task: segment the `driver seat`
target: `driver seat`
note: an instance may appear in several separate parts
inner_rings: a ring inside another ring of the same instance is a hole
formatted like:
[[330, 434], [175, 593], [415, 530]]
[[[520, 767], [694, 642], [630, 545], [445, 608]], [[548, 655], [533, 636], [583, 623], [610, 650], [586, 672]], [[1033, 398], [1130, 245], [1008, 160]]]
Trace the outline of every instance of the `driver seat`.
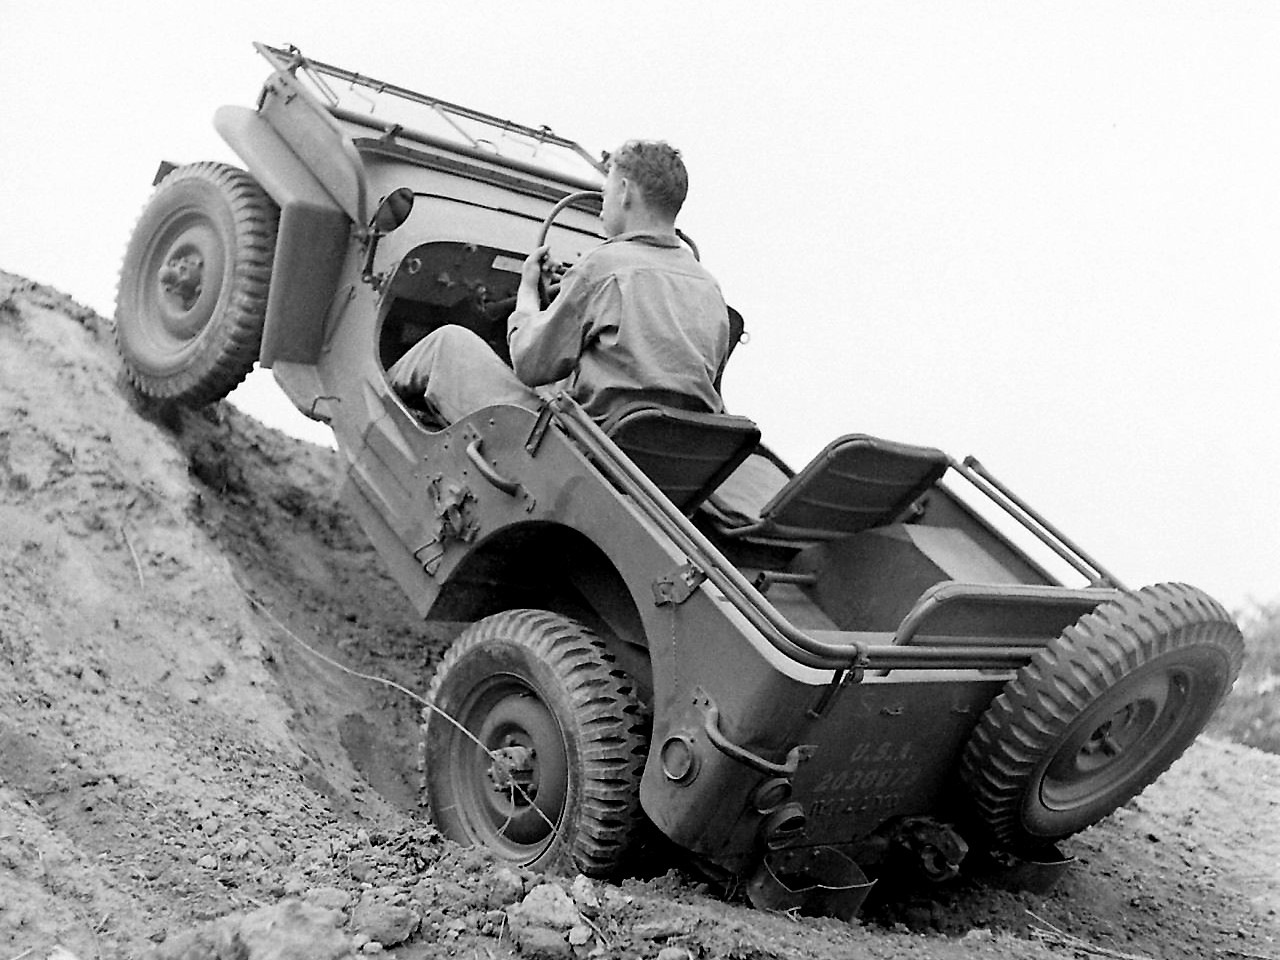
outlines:
[[761, 435], [759, 427], [749, 418], [730, 414], [688, 411], [648, 401], [632, 401], [618, 408], [602, 425], [602, 429], [647, 477], [686, 515], [691, 514], [758, 446]]

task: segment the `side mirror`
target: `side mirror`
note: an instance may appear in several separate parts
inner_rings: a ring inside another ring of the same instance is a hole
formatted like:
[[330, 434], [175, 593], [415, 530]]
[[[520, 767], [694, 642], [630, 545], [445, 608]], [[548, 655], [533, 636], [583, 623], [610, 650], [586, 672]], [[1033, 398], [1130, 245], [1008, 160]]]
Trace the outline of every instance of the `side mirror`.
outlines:
[[382, 200], [372, 218], [370, 226], [374, 233], [384, 235], [398, 229], [408, 218], [414, 206], [414, 192], [408, 187], [402, 187], [393, 191]]
[[379, 238], [399, 228], [408, 219], [414, 204], [414, 193], [409, 187], [401, 187], [388, 194], [379, 205], [370, 222], [366, 238], [367, 246], [362, 274], [362, 280], [373, 285], [377, 290], [381, 287], [383, 277], [374, 273], [373, 266]]

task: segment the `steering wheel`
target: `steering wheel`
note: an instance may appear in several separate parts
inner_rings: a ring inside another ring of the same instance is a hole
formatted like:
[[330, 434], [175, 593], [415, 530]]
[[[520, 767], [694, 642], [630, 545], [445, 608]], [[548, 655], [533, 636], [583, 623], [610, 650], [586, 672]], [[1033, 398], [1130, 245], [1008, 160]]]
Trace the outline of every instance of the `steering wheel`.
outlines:
[[[542, 247], [546, 242], [553, 222], [563, 209], [575, 202], [590, 198], [603, 199], [603, 194], [596, 190], [586, 190], [569, 194], [562, 198], [552, 209], [542, 222], [535, 249]], [[541, 309], [546, 309], [550, 302], [546, 278], [547, 272], [545, 264], [539, 275], [538, 286], [539, 305]]]
[[[563, 209], [580, 200], [591, 198], [603, 199], [603, 193], [595, 190], [586, 190], [569, 194], [556, 203], [541, 225], [535, 249], [545, 245], [552, 224]], [[545, 266], [539, 275], [538, 290], [540, 309], [546, 309], [550, 301], [546, 278]], [[696, 260], [700, 260], [700, 253], [695, 241], [678, 228], [674, 230], [678, 238], [688, 246]]]

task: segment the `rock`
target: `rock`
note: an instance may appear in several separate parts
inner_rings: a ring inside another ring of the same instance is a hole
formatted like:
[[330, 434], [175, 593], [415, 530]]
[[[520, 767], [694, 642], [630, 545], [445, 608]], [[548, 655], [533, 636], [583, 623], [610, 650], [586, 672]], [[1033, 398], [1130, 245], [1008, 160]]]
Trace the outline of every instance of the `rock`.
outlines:
[[248, 948], [248, 954], [256, 960], [336, 960], [349, 954], [349, 943], [339, 928], [343, 918], [339, 913], [292, 900], [248, 914], [241, 926], [241, 939]]
[[461, 883], [446, 879], [438, 881], [435, 886], [435, 898], [439, 903], [465, 905], [475, 900], [477, 895], [481, 895], [481, 903], [484, 896], [469, 889]]
[[213, 870], [218, 869], [219, 863], [218, 859], [214, 856], [210, 854], [206, 854], [196, 861], [196, 865], [202, 869]]
[[278, 861], [284, 858], [284, 853], [281, 847], [269, 836], [264, 835], [257, 840], [257, 847], [260, 854], [265, 861], [269, 863]]
[[521, 902], [507, 909], [507, 913], [514, 926], [544, 927], [560, 931], [566, 931], [581, 923], [581, 916], [571, 899], [560, 886], [552, 883], [542, 883], [532, 889]]
[[335, 910], [345, 910], [350, 903], [352, 897], [347, 892], [335, 887], [319, 887], [306, 891], [305, 900], [309, 903], [324, 909]]
[[348, 865], [350, 876], [358, 882], [362, 882], [367, 880], [372, 870], [372, 864], [364, 856], [352, 856]]
[[669, 946], [660, 950], [657, 955], [656, 960], [691, 960], [692, 956], [689, 950], [683, 947]]
[[592, 939], [593, 933], [592, 929], [584, 924], [580, 924], [571, 928], [567, 937], [568, 942], [573, 946], [582, 946], [588, 943]]
[[407, 906], [391, 904], [377, 899], [363, 898], [353, 912], [351, 926], [359, 934], [363, 934], [385, 946], [392, 946], [406, 941], [419, 926], [421, 919], [418, 914]]
[[562, 960], [573, 957], [573, 949], [561, 932], [542, 926], [531, 926], [513, 930], [513, 937], [519, 949], [521, 956], [527, 960]]
[[566, 892], [557, 884], [545, 882], [536, 886], [518, 903], [508, 907], [505, 912], [510, 924], [512, 936], [522, 955], [539, 960], [552, 960], [573, 956], [573, 949], [566, 936], [568, 932], [583, 925], [581, 916]]
[[165, 863], [158, 857], [149, 857], [142, 860], [137, 867], [137, 872], [143, 877], [148, 880], [157, 880], [165, 873], [166, 867]]
[[579, 911], [585, 916], [592, 917], [598, 914], [600, 906], [600, 902], [591, 879], [579, 873], [574, 879], [571, 886], [572, 898]]
[[524, 892], [524, 885], [521, 877], [517, 872], [506, 867], [502, 867], [495, 871], [486, 884], [484, 905], [492, 909], [500, 909], [516, 902], [521, 898]]
[[448, 938], [457, 938], [473, 925], [462, 919], [456, 918], [446, 921], [441, 928], [441, 934]]
[[243, 916], [227, 917], [198, 930], [168, 939], [164, 944], [145, 955], [150, 960], [266, 960], [339, 960], [350, 955], [350, 944], [338, 928], [342, 915], [293, 900], [288, 900]]

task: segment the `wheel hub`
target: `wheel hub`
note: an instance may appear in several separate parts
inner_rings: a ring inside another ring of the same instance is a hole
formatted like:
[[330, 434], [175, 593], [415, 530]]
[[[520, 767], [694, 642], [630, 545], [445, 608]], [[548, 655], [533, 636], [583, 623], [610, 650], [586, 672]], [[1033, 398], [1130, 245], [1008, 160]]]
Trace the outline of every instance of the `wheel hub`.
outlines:
[[225, 247], [215, 231], [208, 222], [183, 220], [156, 245], [149, 273], [151, 280], [149, 293], [159, 325], [154, 331], [157, 343], [169, 350], [181, 351], [205, 330], [216, 307], [225, 272]]
[[198, 299], [203, 288], [203, 259], [196, 251], [184, 254], [172, 256], [159, 270], [159, 281], [166, 294], [178, 300], [184, 310], [189, 310]]
[[1064, 810], [1086, 804], [1124, 780], [1136, 767], [1143, 757], [1150, 754], [1175, 726], [1174, 720], [1188, 693], [1188, 681], [1181, 671], [1154, 669], [1133, 677], [1108, 691], [1101, 700], [1092, 720], [1083, 726], [1048, 765], [1041, 789], [1041, 799], [1047, 807]]
[[511, 798], [517, 806], [523, 806], [532, 802], [537, 796], [536, 750], [516, 743], [489, 751], [491, 761], [486, 774], [495, 792]]
[[1150, 704], [1141, 702], [1129, 702], [1096, 728], [1082, 745], [1077, 755], [1077, 767], [1082, 771], [1096, 769], [1108, 763], [1122, 754], [1138, 740], [1154, 718]]

